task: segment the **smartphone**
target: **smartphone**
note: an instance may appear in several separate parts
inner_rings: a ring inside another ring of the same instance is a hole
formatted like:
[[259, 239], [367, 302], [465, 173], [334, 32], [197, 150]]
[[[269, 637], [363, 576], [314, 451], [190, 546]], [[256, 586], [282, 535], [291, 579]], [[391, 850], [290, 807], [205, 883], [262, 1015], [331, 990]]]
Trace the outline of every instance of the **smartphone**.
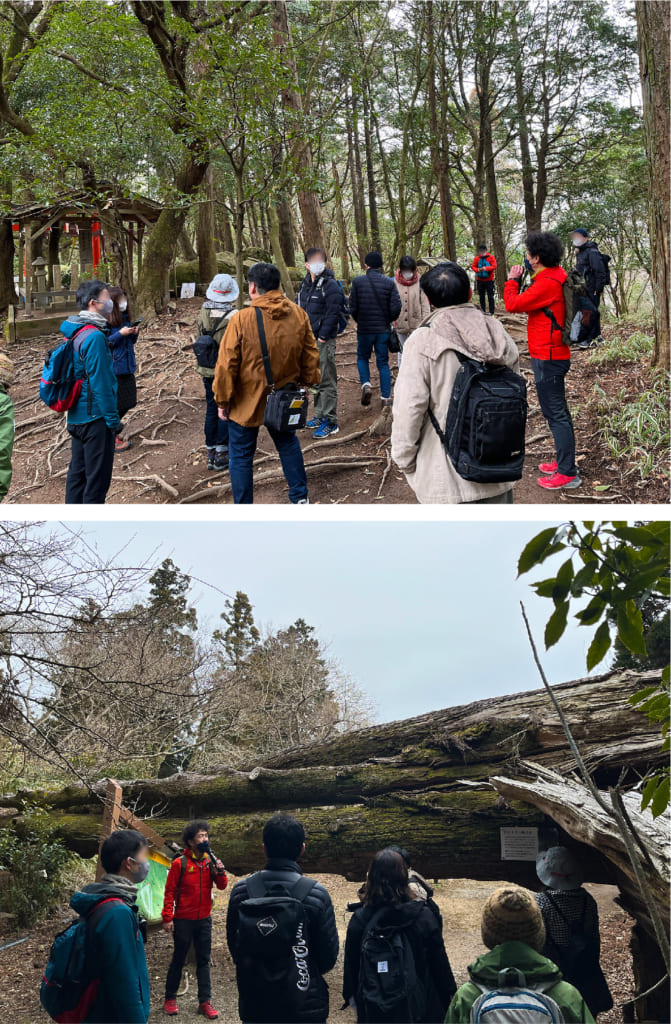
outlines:
[[141, 318], [134, 320], [130, 325], [131, 327], [135, 327], [139, 325], [143, 322], [143, 318]]

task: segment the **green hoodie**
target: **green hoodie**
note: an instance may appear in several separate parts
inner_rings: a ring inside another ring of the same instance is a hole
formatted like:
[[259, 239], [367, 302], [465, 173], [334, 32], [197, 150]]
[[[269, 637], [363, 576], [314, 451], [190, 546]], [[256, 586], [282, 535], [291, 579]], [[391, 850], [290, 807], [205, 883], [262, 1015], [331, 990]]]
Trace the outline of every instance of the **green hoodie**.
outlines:
[[524, 942], [505, 942], [479, 957], [468, 969], [472, 980], [459, 988], [450, 1005], [444, 1024], [459, 1024], [470, 1021], [471, 1006], [482, 993], [478, 983], [494, 990], [498, 987], [499, 971], [512, 966], [523, 972], [529, 987], [556, 979], [556, 984], [543, 988], [543, 993], [553, 999], [561, 1009], [565, 1020], [569, 1024], [594, 1024], [594, 1020], [581, 995], [573, 986], [563, 981], [560, 970], [550, 961]]
[[14, 416], [14, 405], [3, 385], [0, 383], [0, 502], [4, 498], [9, 489], [12, 476], [12, 455], [15, 429]]

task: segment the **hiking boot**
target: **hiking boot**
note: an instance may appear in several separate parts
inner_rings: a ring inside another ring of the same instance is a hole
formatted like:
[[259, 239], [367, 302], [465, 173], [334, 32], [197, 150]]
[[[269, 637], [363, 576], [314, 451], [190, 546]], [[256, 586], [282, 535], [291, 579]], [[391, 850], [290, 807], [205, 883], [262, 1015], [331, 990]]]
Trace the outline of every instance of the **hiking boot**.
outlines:
[[605, 340], [601, 334], [598, 337], [593, 340], [593, 345], [596, 347], [600, 345], [605, 344]]
[[168, 1015], [174, 1016], [178, 1014], [178, 1007], [176, 999], [168, 999], [166, 998], [164, 1002], [164, 1012]]
[[120, 452], [125, 451], [131, 448], [131, 441], [123, 439], [119, 434], [115, 438], [115, 452]]
[[207, 470], [214, 470], [215, 468], [216, 450], [213, 446], [212, 448], [208, 447], [207, 450]]
[[577, 345], [577, 349], [583, 350], [587, 350], [591, 347], [589, 342], [582, 342]]
[[392, 401], [391, 397], [387, 398], [382, 397], [381, 402], [382, 408], [391, 407], [392, 405]]
[[200, 1002], [197, 1013], [204, 1015], [208, 1019], [213, 1020], [218, 1018], [219, 1014], [213, 1007], [210, 1001], [205, 1002], [201, 1003]]
[[228, 470], [229, 458], [228, 448], [221, 451], [215, 451], [214, 460], [214, 464], [212, 468], [216, 471], [224, 471]]
[[328, 420], [324, 420], [318, 430], [315, 431], [312, 436], [316, 439], [324, 439], [330, 436], [330, 435], [338, 433], [339, 429], [338, 424], [331, 424]]
[[572, 476], [568, 476], [555, 472], [551, 476], [538, 479], [537, 484], [546, 489], [572, 489], [580, 487], [582, 482], [578, 475]]
[[324, 421], [321, 417], [315, 416], [306, 423], [306, 427], [310, 429], [315, 429], [321, 426]]
[[304, 498], [306, 499], [301, 499], [295, 503], [298, 505], [306, 505], [310, 503], [308, 498]]
[[370, 383], [366, 383], [362, 385], [361, 404], [363, 406], [369, 406], [371, 402], [372, 398], [372, 388]]
[[553, 474], [557, 472], [558, 465], [556, 461], [544, 463], [539, 464], [538, 468], [540, 472], [547, 474]]

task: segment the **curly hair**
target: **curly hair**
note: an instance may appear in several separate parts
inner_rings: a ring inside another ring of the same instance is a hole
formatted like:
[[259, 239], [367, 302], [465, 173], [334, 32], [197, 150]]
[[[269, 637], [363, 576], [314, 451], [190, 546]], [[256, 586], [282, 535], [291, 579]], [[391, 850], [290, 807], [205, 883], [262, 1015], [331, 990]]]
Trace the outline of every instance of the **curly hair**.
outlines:
[[559, 265], [564, 251], [564, 247], [560, 238], [555, 234], [551, 232], [539, 232], [530, 232], [526, 237], [525, 244], [530, 256], [537, 256], [544, 267], [554, 267]]
[[377, 853], [370, 866], [363, 892], [362, 899], [364, 905], [373, 906], [409, 901], [411, 896], [408, 886], [408, 868], [401, 854], [389, 847]]
[[201, 819], [196, 819], [187, 823], [182, 832], [182, 842], [184, 846], [188, 846], [189, 842], [195, 837], [198, 832], [205, 831], [209, 834], [210, 830], [209, 822]]

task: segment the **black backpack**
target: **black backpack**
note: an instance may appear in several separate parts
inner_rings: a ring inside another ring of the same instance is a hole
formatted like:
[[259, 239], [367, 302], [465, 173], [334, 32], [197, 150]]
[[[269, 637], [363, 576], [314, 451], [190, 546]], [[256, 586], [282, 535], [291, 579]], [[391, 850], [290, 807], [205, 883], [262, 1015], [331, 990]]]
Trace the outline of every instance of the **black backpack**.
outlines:
[[464, 479], [479, 483], [495, 483], [516, 481], [522, 477], [525, 449], [525, 435], [527, 412], [526, 384], [524, 378], [508, 367], [480, 362], [455, 351], [460, 366], [455, 379], [443, 433], [432, 410], [428, 410], [429, 417], [456, 472]]
[[246, 880], [248, 897], [239, 904], [235, 955], [239, 990], [258, 992], [264, 1006], [272, 1008], [269, 1021], [293, 1021], [301, 1019], [311, 984], [312, 962], [309, 943], [310, 939], [305, 899], [317, 883], [313, 879], [302, 877], [291, 887], [276, 881], [266, 882], [258, 871]]
[[356, 1001], [359, 1019], [367, 1021], [402, 1020], [409, 1023], [422, 1020], [426, 1012], [427, 996], [425, 987], [419, 976], [412, 947], [408, 935], [408, 929], [413, 925], [412, 921], [402, 926], [379, 927], [379, 921], [386, 907], [375, 913], [365, 927], [361, 944], [358, 987]]

